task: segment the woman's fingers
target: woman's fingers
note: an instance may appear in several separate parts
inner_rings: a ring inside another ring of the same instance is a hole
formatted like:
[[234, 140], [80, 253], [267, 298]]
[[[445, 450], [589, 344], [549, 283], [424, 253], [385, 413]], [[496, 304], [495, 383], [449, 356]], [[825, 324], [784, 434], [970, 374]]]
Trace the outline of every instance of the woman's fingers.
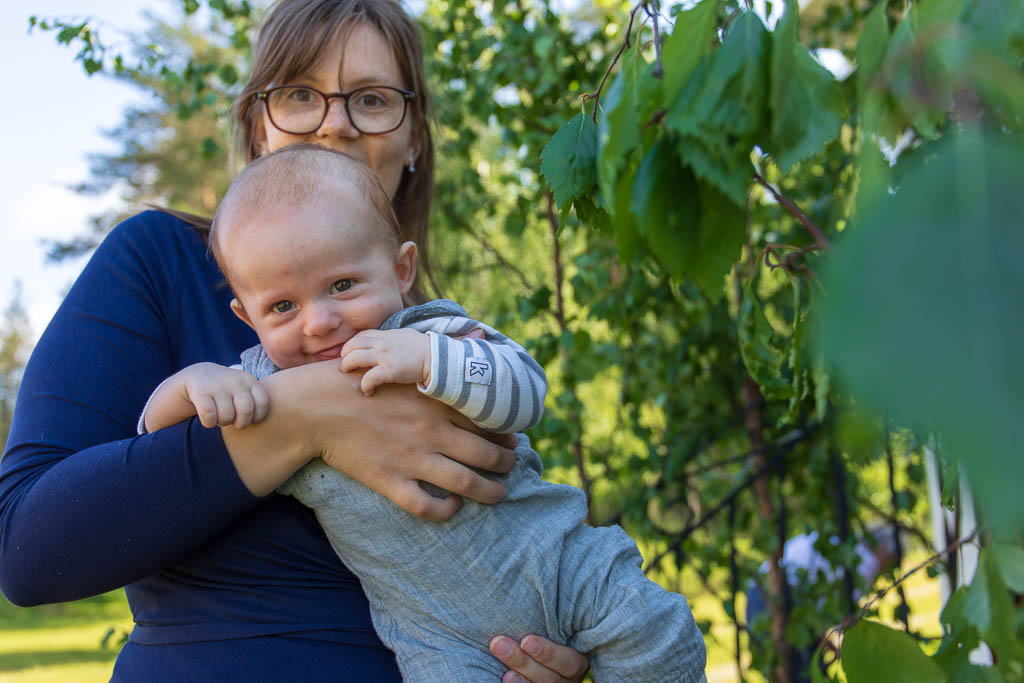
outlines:
[[565, 680], [574, 681], [582, 680], [589, 668], [589, 663], [583, 655], [570, 647], [558, 644], [545, 638], [535, 635], [527, 635], [520, 642], [521, 648], [530, 656], [542, 665], [558, 674]]
[[486, 438], [489, 433], [485, 432], [478, 434], [467, 430], [461, 427], [456, 426], [449, 430], [444, 430], [444, 442], [440, 444], [443, 455], [456, 458], [464, 465], [495, 473], [502, 474], [508, 473], [515, 464], [515, 452]]
[[416, 517], [435, 522], [442, 522], [447, 520], [458, 511], [462, 503], [461, 497], [453, 494], [441, 499], [431, 495], [420, 487], [418, 482], [408, 482], [405, 493], [392, 500], [400, 507]]
[[505, 498], [507, 491], [503, 484], [486, 478], [463, 465], [459, 464], [440, 454], [432, 454], [427, 457], [425, 470], [421, 473], [414, 475], [416, 478], [434, 485], [458, 495], [487, 504], [499, 502]]
[[511, 638], [501, 635], [493, 638], [490, 643], [491, 653], [510, 669], [502, 678], [503, 683], [565, 683], [582, 680], [589, 667], [586, 658], [574, 650], [535, 635], [528, 635], [519, 643]]

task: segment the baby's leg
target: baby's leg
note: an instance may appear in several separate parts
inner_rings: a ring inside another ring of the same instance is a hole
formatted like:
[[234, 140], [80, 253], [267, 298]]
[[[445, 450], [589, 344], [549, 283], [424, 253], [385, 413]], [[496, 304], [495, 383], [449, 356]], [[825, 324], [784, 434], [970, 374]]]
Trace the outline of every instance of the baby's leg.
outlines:
[[703, 679], [706, 656], [703, 640], [684, 597], [667, 591], [647, 578], [641, 569], [642, 559], [634, 541], [618, 526], [594, 528], [581, 525], [567, 537], [561, 562], [564, 569], [560, 574], [559, 613], [563, 631], [575, 634], [567, 644], [588, 654], [595, 679], [599, 681], [699, 681]]
[[373, 615], [375, 628], [387, 644], [394, 650], [403, 681], [410, 683], [432, 683], [444, 681], [475, 683], [497, 683], [506, 671], [505, 667], [488, 652], [481, 650], [478, 644], [463, 641], [455, 634], [428, 627], [405, 620], [399, 625], [388, 612], [374, 610]]

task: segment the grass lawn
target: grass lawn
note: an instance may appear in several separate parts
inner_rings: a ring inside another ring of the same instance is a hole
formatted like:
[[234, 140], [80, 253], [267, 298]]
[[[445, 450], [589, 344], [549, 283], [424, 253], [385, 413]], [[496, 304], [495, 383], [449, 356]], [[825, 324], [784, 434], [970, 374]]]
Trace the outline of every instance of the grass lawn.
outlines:
[[123, 591], [118, 591], [76, 602], [27, 608], [15, 607], [0, 596], [0, 679], [2, 683], [77, 682], [85, 683], [108, 681], [123, 637], [131, 627], [131, 617]]

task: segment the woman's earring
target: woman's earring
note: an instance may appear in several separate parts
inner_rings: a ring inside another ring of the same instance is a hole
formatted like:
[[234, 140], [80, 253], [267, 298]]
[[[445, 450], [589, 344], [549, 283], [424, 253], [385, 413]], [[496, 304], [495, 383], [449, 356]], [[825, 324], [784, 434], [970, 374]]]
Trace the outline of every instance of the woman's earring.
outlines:
[[415, 173], [415, 158], [411, 156], [410, 156], [409, 160], [408, 169], [409, 173]]

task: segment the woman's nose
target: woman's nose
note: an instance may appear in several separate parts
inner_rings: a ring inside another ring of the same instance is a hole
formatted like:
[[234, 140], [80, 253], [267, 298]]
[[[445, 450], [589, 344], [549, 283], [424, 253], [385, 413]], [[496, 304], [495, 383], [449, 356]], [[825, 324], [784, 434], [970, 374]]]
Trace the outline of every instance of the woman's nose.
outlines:
[[341, 324], [341, 317], [335, 309], [328, 304], [315, 304], [309, 307], [305, 318], [304, 333], [308, 336], [317, 337], [326, 335], [336, 329]]
[[333, 98], [328, 101], [328, 110], [325, 118], [317, 132], [318, 137], [332, 137], [353, 138], [359, 136], [359, 131], [353, 126], [346, 109], [344, 100], [340, 98]]

